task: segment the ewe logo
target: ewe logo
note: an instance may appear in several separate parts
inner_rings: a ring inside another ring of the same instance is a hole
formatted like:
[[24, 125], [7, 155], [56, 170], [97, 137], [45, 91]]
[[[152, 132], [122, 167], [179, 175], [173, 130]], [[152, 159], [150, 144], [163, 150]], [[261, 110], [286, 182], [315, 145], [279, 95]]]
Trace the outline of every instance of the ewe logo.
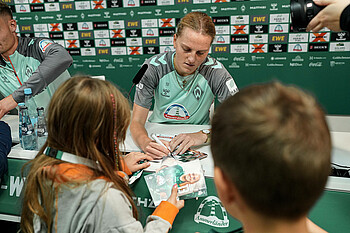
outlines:
[[202, 223], [215, 227], [228, 227], [229, 225], [229, 221], [226, 210], [225, 209], [220, 201], [217, 197], [213, 196], [209, 196], [202, 201], [197, 210], [197, 212], [194, 217], [194, 221], [197, 223]]

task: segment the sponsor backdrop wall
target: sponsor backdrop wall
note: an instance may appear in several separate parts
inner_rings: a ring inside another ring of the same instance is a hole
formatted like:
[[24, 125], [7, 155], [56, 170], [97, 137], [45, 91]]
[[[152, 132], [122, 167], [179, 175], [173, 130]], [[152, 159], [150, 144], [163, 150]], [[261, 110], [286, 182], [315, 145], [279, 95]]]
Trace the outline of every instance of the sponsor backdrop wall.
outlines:
[[235, 79], [240, 88], [253, 83], [279, 79], [285, 83], [292, 83], [309, 90], [314, 93], [329, 114], [350, 115], [350, 41], [349, 34], [344, 32], [337, 33], [324, 30], [318, 33], [295, 33], [291, 31], [289, 0], [259, 1], [201, 0], [107, 0], [85, 1], [49, 0], [4, 0], [11, 6], [18, 24], [18, 35], [23, 36], [46, 36], [63, 45], [75, 59], [70, 69], [71, 74], [82, 73], [94, 75], [105, 75], [107, 79], [119, 85], [127, 93], [132, 85], [132, 79], [145, 59], [155, 54], [173, 49], [173, 35], [177, 21], [187, 13], [193, 11], [203, 11], [212, 17], [216, 26], [217, 36], [211, 48], [210, 54], [224, 64]]

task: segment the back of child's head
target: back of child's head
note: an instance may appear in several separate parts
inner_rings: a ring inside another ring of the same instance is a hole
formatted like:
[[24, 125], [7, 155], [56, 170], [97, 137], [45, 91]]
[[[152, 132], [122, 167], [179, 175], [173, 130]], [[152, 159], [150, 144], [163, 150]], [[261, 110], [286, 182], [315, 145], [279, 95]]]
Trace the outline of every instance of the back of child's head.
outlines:
[[[32, 232], [32, 226], [34, 213], [40, 217], [47, 225], [49, 229], [52, 223], [52, 212], [54, 196], [53, 187], [58, 187], [61, 185], [71, 183], [75, 185], [69, 187], [76, 187], [102, 176], [114, 184], [113, 186], [124, 193], [132, 206], [134, 216], [137, 217], [137, 211], [131, 196], [132, 192], [123, 179], [117, 175], [116, 171], [120, 169], [118, 165], [120, 153], [119, 148], [119, 144], [124, 142], [130, 119], [130, 110], [128, 101], [118, 89], [109, 82], [91, 78], [88, 76], [77, 76], [65, 81], [56, 91], [52, 97], [47, 112], [47, 125], [48, 137], [46, 142], [37, 155], [33, 160], [29, 161], [23, 172], [27, 173], [26, 167], [30, 168], [26, 180], [26, 186], [23, 203], [21, 219], [21, 227], [23, 232]], [[59, 159], [53, 158], [43, 153], [46, 147], [65, 152], [89, 159], [94, 163], [98, 165], [100, 169], [92, 169], [92, 175], [86, 175], [86, 180], [68, 180], [57, 174], [57, 169], [51, 169], [60, 164], [68, 162]], [[55, 182], [49, 182], [52, 178]]]
[[69, 79], [56, 90], [50, 102], [48, 110], [47, 123], [48, 137], [47, 142], [50, 147], [91, 159], [100, 163], [100, 165], [106, 164], [115, 165], [116, 163], [115, 149], [119, 155], [119, 144], [125, 140], [126, 133], [130, 119], [130, 110], [128, 101], [118, 89], [109, 82], [91, 78], [86, 76], [80, 76]]
[[267, 84], [249, 86], [227, 100], [219, 106], [215, 113], [212, 124], [212, 135], [211, 148], [215, 165], [220, 168], [231, 180], [249, 207], [258, 213], [267, 217], [282, 219], [296, 219], [305, 215], [310, 209], [322, 193], [330, 171], [330, 164], [331, 144], [330, 135], [323, 111], [313, 97], [297, 88], [274, 82]]

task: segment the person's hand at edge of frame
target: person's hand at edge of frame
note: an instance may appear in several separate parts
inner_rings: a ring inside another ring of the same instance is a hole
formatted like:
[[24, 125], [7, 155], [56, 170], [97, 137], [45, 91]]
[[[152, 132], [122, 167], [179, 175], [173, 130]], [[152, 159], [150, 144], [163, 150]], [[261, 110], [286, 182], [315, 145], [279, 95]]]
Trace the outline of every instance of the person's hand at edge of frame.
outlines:
[[17, 106], [17, 102], [13, 99], [12, 95], [10, 95], [6, 97], [0, 101], [0, 119], [9, 112], [9, 111], [13, 109]]
[[327, 6], [323, 9], [311, 20], [306, 29], [306, 31], [319, 32], [322, 28], [326, 27], [331, 30], [334, 31], [343, 31], [340, 27], [340, 18], [343, 11], [350, 3], [350, 0], [314, 0], [314, 3], [320, 6]]

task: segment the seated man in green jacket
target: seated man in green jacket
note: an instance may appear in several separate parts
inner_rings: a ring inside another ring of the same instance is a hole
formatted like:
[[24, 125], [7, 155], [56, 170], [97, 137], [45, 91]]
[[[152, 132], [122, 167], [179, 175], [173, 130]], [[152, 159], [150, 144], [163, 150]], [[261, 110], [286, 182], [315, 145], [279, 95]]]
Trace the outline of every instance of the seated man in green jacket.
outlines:
[[31, 88], [33, 97], [37, 107], [46, 107], [53, 93], [61, 83], [70, 78], [67, 68], [72, 64], [72, 58], [65, 48], [49, 39], [45, 38], [38, 38], [18, 37], [16, 33], [17, 24], [12, 15], [11, 9], [4, 3], [0, 2], [0, 80], [0, 92], [5, 98], [0, 101], [0, 119], [9, 111], [15, 108], [17, 104], [24, 101], [24, 88]]

